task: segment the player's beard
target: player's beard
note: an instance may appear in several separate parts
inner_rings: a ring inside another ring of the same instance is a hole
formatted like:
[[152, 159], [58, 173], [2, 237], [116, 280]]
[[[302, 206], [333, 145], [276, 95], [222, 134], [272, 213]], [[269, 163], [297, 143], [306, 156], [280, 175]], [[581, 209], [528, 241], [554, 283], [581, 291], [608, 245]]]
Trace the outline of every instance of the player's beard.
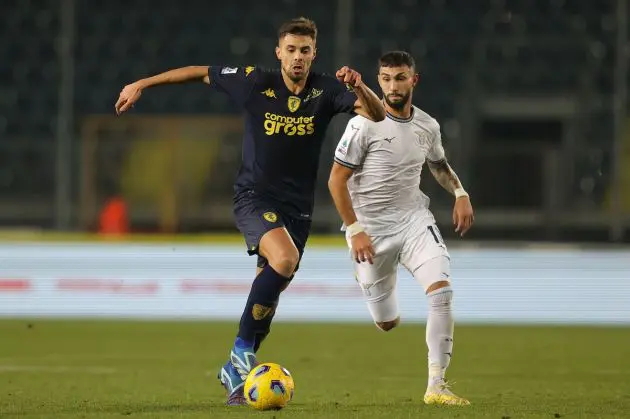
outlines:
[[401, 96], [399, 97], [401, 98], [396, 97], [396, 101], [392, 101], [390, 98], [391, 95], [386, 95], [384, 98], [387, 105], [396, 110], [402, 110], [410, 100], [411, 92], [409, 92], [403, 95], [397, 94]]
[[309, 68], [305, 63], [300, 65], [302, 67], [300, 72], [296, 74], [293, 70], [294, 66], [294, 64], [292, 64], [284, 68], [284, 73], [295, 83], [297, 83], [303, 80], [307, 77], [309, 69]]

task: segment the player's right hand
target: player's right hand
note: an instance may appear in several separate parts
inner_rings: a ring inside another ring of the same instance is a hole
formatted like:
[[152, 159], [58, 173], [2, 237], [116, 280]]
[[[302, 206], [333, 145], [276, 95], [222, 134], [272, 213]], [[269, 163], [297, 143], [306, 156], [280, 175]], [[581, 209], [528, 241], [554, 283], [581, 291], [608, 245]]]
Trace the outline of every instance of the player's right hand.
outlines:
[[362, 79], [361, 74], [347, 66], [340, 68], [336, 73], [336, 78], [341, 82], [355, 88], [359, 87], [362, 83]]
[[370, 237], [365, 232], [361, 232], [351, 237], [352, 254], [354, 259], [357, 263], [366, 262], [366, 261], [373, 265], [373, 259], [375, 255], [375, 251]]
[[133, 83], [124, 87], [120, 93], [119, 97], [115, 105], [115, 109], [117, 114], [119, 115], [131, 108], [135, 102], [137, 102], [141, 95], [142, 91], [142, 87], [137, 83]]

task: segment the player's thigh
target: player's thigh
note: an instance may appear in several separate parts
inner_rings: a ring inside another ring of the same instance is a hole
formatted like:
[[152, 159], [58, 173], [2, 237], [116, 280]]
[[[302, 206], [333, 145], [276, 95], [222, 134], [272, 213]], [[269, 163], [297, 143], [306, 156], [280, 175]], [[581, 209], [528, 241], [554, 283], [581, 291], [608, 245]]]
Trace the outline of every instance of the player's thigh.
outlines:
[[[291, 237], [286, 229], [284, 220], [279, 211], [272, 205], [262, 200], [256, 198], [255, 194], [249, 194], [236, 200], [234, 207], [234, 215], [237, 227], [244, 237], [247, 245], [248, 254], [253, 255], [259, 255], [258, 260], [258, 267], [264, 267], [266, 264], [266, 256], [270, 254], [275, 254], [280, 251], [295, 252], [295, 246], [292, 241]], [[266, 247], [262, 253], [260, 248], [263, 237], [272, 231], [265, 243]]]
[[372, 237], [375, 253], [372, 264], [365, 262], [359, 263], [352, 259], [356, 280], [361, 289], [371, 315], [375, 322], [386, 322], [395, 320], [399, 314], [398, 300], [396, 290], [398, 262], [400, 247], [398, 241], [394, 238], [386, 238]]
[[291, 236], [285, 226], [272, 229], [263, 234], [260, 240], [258, 254], [269, 262], [275, 269], [277, 265], [284, 265], [291, 266], [291, 269], [285, 267], [291, 271], [284, 272], [291, 275], [299, 260], [299, 253]]
[[[422, 275], [416, 275], [417, 272], [430, 261], [435, 260], [439, 260], [449, 262], [450, 258], [447, 248], [437, 226], [432, 219], [418, 219], [407, 230], [400, 257], [401, 264], [421, 283], [425, 292], [432, 283], [439, 281], [448, 281], [450, 277], [450, 262], [445, 267], [443, 261], [438, 264], [445, 269], [443, 272], [438, 272], [436, 277], [426, 272]], [[431, 262], [430, 265], [434, 266], [436, 262]]]
[[450, 259], [445, 256], [439, 256], [426, 261], [411, 273], [414, 278], [423, 288], [425, 292], [436, 289], [449, 284], [451, 281], [451, 274]]
[[287, 231], [291, 238], [298, 252], [298, 263], [295, 269], [295, 273], [299, 268], [299, 263], [303, 256], [308, 238], [310, 234], [312, 224], [312, 220], [300, 219], [288, 216], [285, 216], [284, 218]]

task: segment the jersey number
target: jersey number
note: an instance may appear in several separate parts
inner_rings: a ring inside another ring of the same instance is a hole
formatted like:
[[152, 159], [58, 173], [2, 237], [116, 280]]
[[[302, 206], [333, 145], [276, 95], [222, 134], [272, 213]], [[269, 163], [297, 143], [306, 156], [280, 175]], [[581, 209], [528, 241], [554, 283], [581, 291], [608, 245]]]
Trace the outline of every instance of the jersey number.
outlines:
[[437, 226], [429, 225], [427, 228], [433, 237], [437, 245], [444, 245], [444, 242], [442, 237]]

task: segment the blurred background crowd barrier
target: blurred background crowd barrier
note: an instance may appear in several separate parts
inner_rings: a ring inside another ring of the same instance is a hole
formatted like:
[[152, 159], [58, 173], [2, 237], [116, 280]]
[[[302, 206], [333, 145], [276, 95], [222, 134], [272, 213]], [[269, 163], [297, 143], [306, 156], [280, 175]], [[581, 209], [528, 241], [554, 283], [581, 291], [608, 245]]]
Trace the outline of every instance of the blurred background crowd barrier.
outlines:
[[[121, 87], [137, 79], [180, 66], [217, 64], [275, 66], [276, 29], [282, 21], [302, 14], [315, 20], [320, 30], [315, 70], [332, 73], [341, 65], [351, 65], [363, 73], [364, 80], [376, 89], [376, 62], [382, 51], [406, 49], [417, 59], [421, 80], [413, 102], [439, 120], [449, 158], [471, 194], [476, 211], [476, 224], [470, 236], [478, 239], [630, 242], [630, 134], [627, 129], [628, 61], [628, 0], [320, 0], [308, 3], [296, 0], [265, 0], [230, 2], [148, 0], [95, 2], [84, 0], [9, 0], [0, 16], [0, 225], [4, 227], [64, 231], [95, 231], [102, 225], [104, 208], [120, 205], [132, 231], [178, 233], [234, 231], [231, 207], [232, 184], [241, 156], [242, 118], [227, 97], [201, 84], [159, 87], [145, 92], [134, 110], [123, 117], [115, 117], [112, 109]], [[347, 119], [337, 117], [323, 148], [314, 222], [314, 233], [337, 233], [340, 222], [325, 186], [334, 148]], [[425, 172], [422, 187], [432, 199], [432, 207], [440, 223], [449, 223], [453, 200]]]

